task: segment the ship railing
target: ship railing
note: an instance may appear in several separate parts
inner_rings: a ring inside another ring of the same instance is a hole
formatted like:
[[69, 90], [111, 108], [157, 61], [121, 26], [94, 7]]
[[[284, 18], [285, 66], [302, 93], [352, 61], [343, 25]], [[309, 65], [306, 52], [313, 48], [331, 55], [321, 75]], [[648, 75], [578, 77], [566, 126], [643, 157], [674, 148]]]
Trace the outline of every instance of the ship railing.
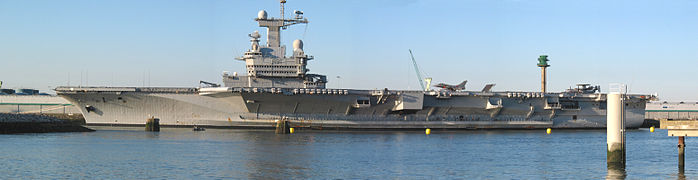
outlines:
[[253, 115], [248, 117], [243, 117], [243, 119], [284, 119], [306, 123], [311, 123], [315, 121], [322, 121], [330, 119], [338, 120], [357, 121], [421, 121], [432, 121], [455, 122], [461, 121], [478, 122], [550, 122], [550, 119], [541, 117], [527, 118], [516, 115], [501, 115], [496, 118], [492, 118], [488, 115], [452, 115], [438, 116], [416, 115], [409, 116], [395, 115], [331, 115], [287, 114], [265, 114], [257, 117]]
[[140, 88], [135, 88], [135, 91], [138, 92], [142, 92], [161, 93], [194, 93], [198, 91], [196, 88], [168, 88], [148, 87], [142, 87]]
[[298, 94], [303, 94], [318, 95], [322, 94], [333, 95], [346, 95], [350, 94], [350, 91], [346, 89], [325, 89], [303, 88], [292, 88], [294, 89], [288, 88], [233, 88], [229, 90], [232, 92], [243, 92], [262, 93], [266, 93], [283, 94], [287, 95]]
[[442, 99], [446, 99], [451, 98], [452, 94], [451, 92], [443, 91], [438, 91], [437, 96], [436, 94], [436, 98]]

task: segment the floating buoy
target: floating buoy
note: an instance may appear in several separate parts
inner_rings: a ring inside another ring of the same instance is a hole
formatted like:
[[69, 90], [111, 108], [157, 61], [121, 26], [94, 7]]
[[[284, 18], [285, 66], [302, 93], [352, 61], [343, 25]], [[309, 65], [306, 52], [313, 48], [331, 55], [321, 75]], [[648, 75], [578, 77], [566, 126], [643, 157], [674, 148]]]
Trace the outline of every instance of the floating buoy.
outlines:
[[551, 134], [551, 128], [547, 128], [546, 132], [547, 134]]
[[650, 128], [650, 132], [654, 132], [655, 129], [654, 126], [651, 126]]
[[292, 135], [294, 132], [294, 128], [290, 128], [290, 130], [289, 130]]
[[431, 129], [427, 128], [425, 132], [425, 134], [429, 135], [431, 133]]

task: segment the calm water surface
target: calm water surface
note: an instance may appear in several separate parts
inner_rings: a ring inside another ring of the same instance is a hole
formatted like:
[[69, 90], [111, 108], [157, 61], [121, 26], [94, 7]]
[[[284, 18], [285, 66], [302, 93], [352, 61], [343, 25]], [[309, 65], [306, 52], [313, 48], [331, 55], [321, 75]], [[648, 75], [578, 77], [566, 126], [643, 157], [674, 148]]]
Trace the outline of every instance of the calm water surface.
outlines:
[[[430, 136], [418, 131], [397, 132], [302, 131], [289, 135], [277, 135], [271, 130], [208, 129], [202, 132], [194, 132], [187, 128], [165, 128], [160, 132], [146, 132], [139, 128], [113, 127], [91, 127], [99, 131], [87, 133], [64, 133], [0, 135], [0, 179], [229, 179], [439, 179], [605, 179], [608, 174], [623, 173], [610, 171], [606, 168], [606, 141], [605, 130], [582, 130], [572, 131], [554, 130], [549, 136], [542, 130], [518, 131], [433, 131]], [[698, 177], [698, 156], [694, 149], [698, 148], [698, 138], [687, 138], [686, 167], [685, 175], [677, 174], [677, 138], [667, 136], [666, 131], [660, 130], [651, 133], [646, 129], [630, 131], [627, 135], [627, 167], [625, 173], [627, 179], [678, 179], [684, 176], [690, 179]]]

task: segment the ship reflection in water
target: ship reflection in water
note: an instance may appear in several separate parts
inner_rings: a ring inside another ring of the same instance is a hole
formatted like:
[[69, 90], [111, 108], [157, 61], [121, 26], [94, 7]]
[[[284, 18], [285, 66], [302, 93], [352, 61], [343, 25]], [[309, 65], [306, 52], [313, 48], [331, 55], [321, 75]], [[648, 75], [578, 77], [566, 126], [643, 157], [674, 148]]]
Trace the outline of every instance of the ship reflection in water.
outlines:
[[686, 172], [679, 175], [676, 164], [675, 139], [666, 137], [666, 131], [631, 130], [627, 135], [627, 165], [625, 169], [606, 169], [606, 130], [555, 130], [549, 135], [543, 130], [515, 131], [452, 131], [446, 132], [435, 130], [429, 136], [420, 131], [361, 132], [357, 131], [315, 131], [301, 130], [293, 134], [277, 135], [271, 130], [208, 129], [204, 131], [193, 131], [187, 128], [163, 128], [161, 132], [145, 132], [142, 127], [91, 127], [99, 130], [91, 133], [64, 133], [3, 135], [0, 158], [3, 164], [12, 164], [0, 167], [1, 179], [16, 178], [49, 179], [56, 178], [83, 179], [110, 179], [116, 177], [127, 179], [295, 179], [352, 179], [428, 179], [435, 178], [456, 179], [546, 179], [550, 178], [571, 179], [616, 179], [620, 178], [637, 179], [653, 178], [668, 179], [696, 177], [696, 172], [689, 167], [696, 167], [694, 156], [687, 156]]

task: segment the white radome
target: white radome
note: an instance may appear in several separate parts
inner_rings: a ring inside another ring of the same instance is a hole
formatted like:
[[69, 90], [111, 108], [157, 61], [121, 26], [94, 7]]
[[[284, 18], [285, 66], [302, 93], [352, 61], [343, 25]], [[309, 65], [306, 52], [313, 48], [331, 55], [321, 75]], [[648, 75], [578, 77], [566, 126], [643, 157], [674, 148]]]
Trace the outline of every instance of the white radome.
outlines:
[[264, 10], [262, 10], [258, 12], [258, 19], [267, 19], [267, 12]]
[[293, 45], [294, 50], [298, 49], [299, 50], [303, 50], [303, 41], [299, 39], [295, 39], [297, 40], [294, 40]]

